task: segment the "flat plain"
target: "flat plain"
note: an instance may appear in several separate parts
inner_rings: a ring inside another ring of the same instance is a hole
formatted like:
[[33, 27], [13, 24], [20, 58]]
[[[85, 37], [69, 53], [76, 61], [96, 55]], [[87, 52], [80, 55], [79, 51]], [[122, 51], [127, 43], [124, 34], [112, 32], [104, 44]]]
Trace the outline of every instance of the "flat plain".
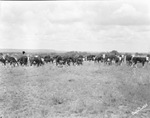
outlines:
[[[142, 118], [149, 118], [150, 116], [150, 76], [150, 65], [147, 63], [143, 69], [139, 63], [138, 68], [131, 67], [124, 64], [120, 66], [112, 65], [110, 66], [98, 63], [90, 62], [85, 62], [80, 66], [68, 66], [58, 67], [53, 64], [46, 64], [42, 66], [38, 67], [34, 66], [23, 66], [13, 67], [0, 65], [0, 115], [3, 118], [68, 118]], [[142, 108], [141, 107], [146, 104], [149, 105], [142, 110], [133, 115], [132, 112], [136, 111], [138, 107]]]

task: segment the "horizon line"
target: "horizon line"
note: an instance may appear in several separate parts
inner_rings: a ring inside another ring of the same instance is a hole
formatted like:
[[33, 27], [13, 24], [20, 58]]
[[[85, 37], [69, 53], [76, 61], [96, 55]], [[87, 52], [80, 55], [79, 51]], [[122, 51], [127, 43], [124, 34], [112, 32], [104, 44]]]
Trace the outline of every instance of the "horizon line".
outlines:
[[[1, 50], [21, 50], [24, 51], [24, 50], [49, 50], [49, 51], [54, 51], [54, 52], [72, 52], [73, 51], [73, 52], [93, 52], [94, 53], [95, 52], [95, 53], [101, 53], [101, 52], [111, 52], [111, 51], [114, 51], [112, 50], [110, 51], [110, 50], [109, 51], [106, 50], [106, 51], [77, 51], [77, 50], [56, 50], [56, 49], [41, 49], [40, 47], [39, 49], [20, 49], [18, 48], [17, 49], [15, 48], [15, 49], [12, 48], [0, 48], [0, 52]], [[145, 52], [131, 51], [131, 52], [128, 51], [118, 51], [118, 50], [115, 51], [120, 52], [120, 53], [150, 53], [150, 52], [146, 52], [146, 51]], [[114, 50], [115, 50], [115, 49]]]

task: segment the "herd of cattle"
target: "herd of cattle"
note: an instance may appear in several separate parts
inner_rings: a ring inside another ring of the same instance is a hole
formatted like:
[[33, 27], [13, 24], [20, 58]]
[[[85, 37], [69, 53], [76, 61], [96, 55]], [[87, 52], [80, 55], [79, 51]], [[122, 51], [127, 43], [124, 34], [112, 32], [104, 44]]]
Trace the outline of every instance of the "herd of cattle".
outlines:
[[11, 56], [7, 54], [8, 55], [1, 55], [0, 58], [0, 62], [4, 65], [9, 65], [7, 64], [14, 66], [20, 66], [18, 65], [24, 66], [22, 65], [27, 66], [41, 66], [48, 63], [52, 63], [54, 64], [55, 62], [56, 66], [61, 65], [66, 65], [70, 66], [72, 62], [73, 65], [82, 65], [83, 63], [83, 57], [80, 56], [76, 57], [63, 56], [57, 55], [52, 57], [49, 55], [43, 56], [45, 57], [38, 55], [33, 56], [29, 55], [31, 56], [23, 55], [18, 57], [14, 56], [11, 55]]
[[52, 63], [57, 65], [55, 66], [64, 65], [69, 65], [67, 66], [74, 65], [83, 65], [83, 62], [86, 61], [92, 61], [96, 63], [103, 63], [109, 65], [115, 64], [118, 65], [122, 65], [122, 63], [126, 63], [127, 65], [135, 67], [135, 66], [137, 63], [141, 63], [143, 67], [146, 64], [144, 63], [149, 63], [150, 59], [150, 57], [147, 55], [141, 56], [137, 56], [129, 54], [124, 55], [122, 54], [117, 55], [104, 53], [105, 54], [94, 55], [90, 55], [84, 56], [80, 55], [76, 56], [65, 56], [57, 55], [53, 56], [47, 55], [43, 56], [37, 55], [28, 55], [22, 54], [21, 56], [17, 57], [12, 55], [6, 54], [1, 54], [0, 57], [0, 62], [4, 65], [9, 65], [7, 64], [14, 66], [41, 66], [45, 64]]

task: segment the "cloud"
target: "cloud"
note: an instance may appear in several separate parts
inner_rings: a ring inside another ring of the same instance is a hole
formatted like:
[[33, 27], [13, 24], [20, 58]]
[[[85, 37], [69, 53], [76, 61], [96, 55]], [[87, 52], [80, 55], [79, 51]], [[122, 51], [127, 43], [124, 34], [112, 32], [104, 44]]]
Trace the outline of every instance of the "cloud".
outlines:
[[[109, 51], [115, 49], [122, 51], [131, 51], [138, 50], [147, 51], [148, 49], [150, 35], [149, 18], [147, 6], [143, 5], [142, 6], [136, 3], [122, 2], [118, 0], [112, 2], [96, 1], [88, 1], [84, 2], [82, 1], [78, 2], [74, 1], [60, 1], [28, 2], [2, 2], [0, 14], [0, 40], [1, 42], [0, 47], [5, 48], [45, 48], [61, 50], [101, 51]], [[139, 48], [141, 43], [143, 48]]]
[[114, 15], [119, 16], [117, 15], [121, 16], [120, 15], [124, 17], [128, 16], [127, 17], [133, 16], [137, 16], [141, 15], [140, 12], [139, 12], [132, 6], [128, 4], [123, 4], [121, 7], [114, 12]]
[[113, 22], [114, 20], [114, 23], [121, 25], [150, 25], [150, 19], [146, 13], [146, 15], [140, 11], [139, 11], [134, 7], [131, 5], [127, 4], [123, 4], [120, 8], [115, 11], [114, 12], [111, 16], [112, 20]]

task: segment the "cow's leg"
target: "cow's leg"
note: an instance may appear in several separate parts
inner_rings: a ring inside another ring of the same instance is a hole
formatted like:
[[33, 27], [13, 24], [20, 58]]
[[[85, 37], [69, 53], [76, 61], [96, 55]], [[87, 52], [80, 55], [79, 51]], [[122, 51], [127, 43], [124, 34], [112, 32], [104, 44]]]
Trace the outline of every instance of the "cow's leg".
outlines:
[[10, 64], [10, 67], [12, 67], [13, 62], [11, 60]]
[[5, 67], [6, 64], [6, 61], [3, 62]]
[[13, 62], [12, 63], [13, 66], [11, 67], [15, 67], [15, 64], [17, 63]]
[[137, 68], [137, 60], [134, 64], [134, 67]]
[[131, 67], [135, 67], [136, 63], [137, 62], [133, 62], [131, 65]]
[[144, 69], [145, 62], [142, 62], [142, 65]]
[[132, 66], [134, 63], [135, 62], [129, 61], [129, 66]]
[[135, 65], [135, 63], [133, 63], [132, 62], [131, 67], [134, 67]]
[[137, 69], [137, 64], [135, 66]]

